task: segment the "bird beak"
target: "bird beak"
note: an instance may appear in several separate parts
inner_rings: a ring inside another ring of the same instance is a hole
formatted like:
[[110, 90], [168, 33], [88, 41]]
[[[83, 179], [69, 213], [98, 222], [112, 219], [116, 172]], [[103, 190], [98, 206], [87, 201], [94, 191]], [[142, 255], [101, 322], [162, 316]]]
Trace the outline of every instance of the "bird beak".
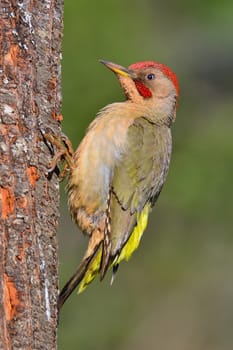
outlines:
[[113, 63], [109, 61], [104, 60], [100, 60], [100, 63], [104, 64], [104, 65], [115, 73], [122, 76], [127, 77], [131, 77], [131, 73], [130, 70], [129, 70], [124, 67], [117, 64]]

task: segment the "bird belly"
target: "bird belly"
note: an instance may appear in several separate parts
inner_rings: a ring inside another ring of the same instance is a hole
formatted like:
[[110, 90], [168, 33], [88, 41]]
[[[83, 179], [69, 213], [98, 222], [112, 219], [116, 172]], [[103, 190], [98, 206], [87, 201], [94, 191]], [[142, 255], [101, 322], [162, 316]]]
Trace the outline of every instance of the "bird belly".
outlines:
[[94, 119], [93, 126], [88, 132], [76, 152], [74, 159], [74, 166], [72, 170], [68, 184], [68, 200], [72, 217], [84, 232], [91, 234], [93, 230], [103, 226], [103, 220], [107, 207], [107, 203], [114, 169], [120, 158], [124, 148], [127, 131], [127, 125], [131, 122], [119, 117], [113, 118], [110, 122], [106, 116]]

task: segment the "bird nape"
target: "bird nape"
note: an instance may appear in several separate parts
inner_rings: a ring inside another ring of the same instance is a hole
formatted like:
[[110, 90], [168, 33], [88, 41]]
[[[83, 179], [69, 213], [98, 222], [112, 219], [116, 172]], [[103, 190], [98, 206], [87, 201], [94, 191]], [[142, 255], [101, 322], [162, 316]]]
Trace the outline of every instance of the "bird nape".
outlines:
[[149, 214], [157, 199], [167, 176], [170, 160], [172, 147], [171, 126], [175, 119], [179, 92], [178, 81], [175, 74], [166, 66], [160, 63], [152, 61], [138, 62], [126, 68], [108, 61], [100, 60], [104, 65], [115, 73], [126, 97], [125, 101], [109, 104], [100, 111], [89, 127], [85, 136], [72, 156], [72, 162], [68, 182], [68, 203], [72, 218], [85, 234], [89, 235], [89, 243], [84, 256], [77, 270], [61, 291], [59, 298], [59, 310], [75, 288], [79, 285], [79, 292], [83, 291], [99, 273], [101, 281], [110, 267], [114, 276], [121, 261], [128, 260], [139, 244], [142, 236], [146, 228]]

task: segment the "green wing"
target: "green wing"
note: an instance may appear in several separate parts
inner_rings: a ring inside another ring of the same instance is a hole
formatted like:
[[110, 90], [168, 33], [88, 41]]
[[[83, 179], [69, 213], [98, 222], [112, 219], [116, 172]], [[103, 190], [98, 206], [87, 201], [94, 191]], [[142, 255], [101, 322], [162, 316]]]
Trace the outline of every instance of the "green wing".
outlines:
[[128, 129], [127, 144], [124, 154], [115, 169], [111, 189], [110, 212], [110, 221], [111, 261], [118, 263], [123, 259], [128, 259], [132, 253], [137, 247], [144, 230], [145, 230], [150, 209], [156, 200], [160, 192], [166, 177], [170, 160], [171, 148], [171, 136], [170, 129], [166, 126], [157, 125], [143, 117], [137, 119]]

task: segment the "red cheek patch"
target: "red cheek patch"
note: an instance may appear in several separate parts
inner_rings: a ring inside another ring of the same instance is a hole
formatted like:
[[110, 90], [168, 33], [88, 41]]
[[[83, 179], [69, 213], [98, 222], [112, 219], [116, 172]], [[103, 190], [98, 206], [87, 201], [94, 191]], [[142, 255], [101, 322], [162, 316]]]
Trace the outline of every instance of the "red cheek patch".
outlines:
[[144, 85], [140, 80], [135, 80], [135, 84], [137, 89], [141, 96], [145, 97], [143, 98], [148, 98], [152, 97], [152, 95], [151, 90]]

